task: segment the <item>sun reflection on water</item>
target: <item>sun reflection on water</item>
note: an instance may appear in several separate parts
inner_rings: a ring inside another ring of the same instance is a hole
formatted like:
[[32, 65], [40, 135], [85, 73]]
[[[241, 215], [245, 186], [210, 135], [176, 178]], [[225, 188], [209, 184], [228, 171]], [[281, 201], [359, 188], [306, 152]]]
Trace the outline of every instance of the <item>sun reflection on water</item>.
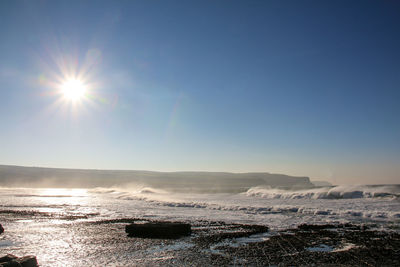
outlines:
[[88, 194], [87, 189], [80, 189], [58, 188], [42, 188], [44, 189], [39, 189], [36, 193], [37, 198], [42, 204], [46, 206], [40, 209], [40, 211], [45, 212], [54, 212], [53, 208], [60, 209], [60, 206], [63, 206], [62, 210], [65, 210], [68, 206], [68, 212], [73, 211], [70, 209], [77, 209], [81, 208], [87, 204], [88, 204]]
[[87, 189], [76, 189], [58, 188], [44, 188], [39, 191], [39, 196], [50, 197], [83, 197], [87, 196]]

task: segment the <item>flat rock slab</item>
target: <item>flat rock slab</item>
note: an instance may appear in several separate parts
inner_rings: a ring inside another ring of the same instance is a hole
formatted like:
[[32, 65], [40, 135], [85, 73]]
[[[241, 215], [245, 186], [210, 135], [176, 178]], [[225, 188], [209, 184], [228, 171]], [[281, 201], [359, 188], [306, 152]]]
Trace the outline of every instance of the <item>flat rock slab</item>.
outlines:
[[126, 226], [125, 230], [129, 237], [151, 238], [170, 239], [175, 239], [183, 236], [187, 236], [191, 234], [191, 225], [186, 223], [172, 222], [151, 222], [149, 223], [141, 223], [143, 224], [136, 223], [130, 224]]

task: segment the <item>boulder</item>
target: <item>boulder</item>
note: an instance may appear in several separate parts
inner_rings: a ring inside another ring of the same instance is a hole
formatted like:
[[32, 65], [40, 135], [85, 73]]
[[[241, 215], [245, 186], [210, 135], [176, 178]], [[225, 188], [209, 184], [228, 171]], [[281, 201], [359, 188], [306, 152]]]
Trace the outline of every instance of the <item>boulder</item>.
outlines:
[[18, 257], [11, 254], [7, 254], [6, 256], [0, 257], [0, 266], [3, 267], [21, 267], [21, 265], [17, 262], [15, 261]]
[[11, 261], [2, 263], [0, 263], [0, 267], [22, 267], [22, 265], [14, 260]]
[[0, 257], [0, 264], [3, 263], [11, 261], [17, 259], [18, 257], [11, 254], [7, 254], [6, 256]]
[[7, 254], [6, 256], [0, 257], [0, 267], [35, 267], [39, 266], [37, 262], [37, 261], [36, 257], [31, 255], [22, 257], [17, 257], [11, 254]]
[[183, 236], [187, 236], [191, 234], [191, 225], [186, 223], [172, 222], [150, 222], [148, 223], [138, 224], [134, 223], [126, 226], [125, 230], [129, 237], [151, 238], [170, 239], [175, 239]]
[[4, 231], [4, 229], [0, 223], [0, 233], [1, 235]]
[[29, 255], [27, 256], [21, 257], [15, 260], [16, 261], [21, 264], [22, 267], [37, 267], [38, 265], [38, 263], [36, 257], [31, 255]]

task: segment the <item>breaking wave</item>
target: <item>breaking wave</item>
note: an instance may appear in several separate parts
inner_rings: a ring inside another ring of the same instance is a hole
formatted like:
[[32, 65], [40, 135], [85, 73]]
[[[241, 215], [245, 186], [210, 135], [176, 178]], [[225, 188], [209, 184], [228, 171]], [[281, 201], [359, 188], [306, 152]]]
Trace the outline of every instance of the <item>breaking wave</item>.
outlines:
[[104, 194], [109, 194], [119, 197], [117, 198], [122, 198], [126, 196], [138, 195], [143, 194], [163, 194], [168, 193], [167, 191], [160, 189], [144, 186], [133, 184], [129, 184], [125, 186], [123, 187], [125, 188], [115, 187], [107, 188], [99, 187], [91, 189], [88, 190], [89, 193]]
[[276, 189], [265, 187], [253, 187], [248, 190], [245, 195], [270, 199], [343, 199], [366, 198], [400, 198], [400, 185], [353, 185], [351, 186], [345, 186], [323, 187], [311, 189], [294, 191]]
[[[161, 208], [186, 209], [190, 212], [201, 210], [228, 212], [258, 216], [271, 214], [289, 216], [314, 216], [323, 217], [371, 219], [394, 220], [400, 219], [400, 211], [395, 206], [400, 197], [400, 185], [384, 185], [380, 186], [362, 185], [358, 186], [346, 186], [324, 187], [305, 190], [292, 191], [258, 187], [250, 188], [246, 193], [232, 194], [189, 194], [173, 193], [147, 187], [131, 189], [116, 189], [98, 188], [91, 191], [92, 193], [103, 194], [122, 200], [131, 201], [141, 201]], [[332, 201], [341, 199], [354, 199], [351, 201]], [[372, 202], [367, 199], [376, 199]]]

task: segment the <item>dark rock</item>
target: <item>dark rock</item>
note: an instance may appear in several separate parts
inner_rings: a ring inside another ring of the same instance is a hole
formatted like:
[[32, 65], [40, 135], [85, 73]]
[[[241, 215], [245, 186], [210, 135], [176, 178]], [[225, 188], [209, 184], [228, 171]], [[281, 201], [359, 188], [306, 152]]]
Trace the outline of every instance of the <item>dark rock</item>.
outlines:
[[31, 255], [26, 256], [22, 257], [21, 257], [15, 260], [16, 261], [21, 264], [22, 267], [37, 267], [38, 265], [36, 257]]
[[[223, 244], [216, 238], [216, 242], [211, 237], [208, 247], [212, 247], [231, 261], [224, 265], [235, 265], [239, 260], [246, 263], [246, 266], [357, 266], [400, 266], [400, 233], [389, 231], [374, 230], [370, 225], [346, 223], [342, 224], [308, 225], [301, 225], [297, 228], [281, 230], [267, 239], [260, 242], [251, 242], [244, 246], [232, 246], [227, 242], [223, 242], [228, 245], [215, 246], [216, 243]], [[326, 250], [312, 250], [316, 248], [326, 248]], [[202, 248], [206, 247], [202, 244]]]
[[2, 263], [0, 263], [0, 267], [21, 267], [22, 265], [16, 261], [14, 260], [11, 261]]
[[4, 232], [4, 229], [0, 223], [0, 234]]
[[306, 224], [302, 224], [298, 226], [298, 230], [299, 229], [306, 231], [316, 231], [326, 229], [333, 228], [331, 229], [336, 228], [339, 226], [332, 224], [324, 224], [318, 225]]
[[364, 231], [370, 228], [366, 225], [356, 225], [349, 223], [345, 223], [343, 224], [323, 224], [319, 225], [307, 224], [302, 224], [298, 226], [298, 229], [305, 231], [319, 231], [329, 229], [342, 229], [360, 231]]
[[8, 262], [18, 258], [18, 257], [11, 254], [7, 254], [6, 256], [0, 257], [0, 263]]
[[21, 257], [17, 257], [11, 254], [7, 254], [7, 255], [0, 258], [0, 267], [37, 267], [38, 265], [37, 261], [35, 256], [30, 256], [32, 255]]
[[174, 222], [149, 222], [151, 223], [136, 224], [134, 223], [126, 226], [125, 230], [129, 237], [153, 238], [160, 238], [173, 239], [178, 238], [183, 236], [187, 236], [191, 234], [191, 226], [190, 224]]
[[220, 224], [220, 231], [213, 232], [206, 228], [206, 234], [201, 235], [193, 240], [197, 243], [203, 248], [210, 247], [209, 242], [216, 243], [221, 242], [228, 239], [232, 239], [249, 237], [256, 234], [265, 233], [269, 231], [269, 229], [267, 226], [259, 225], [246, 225], [234, 224], [230, 225]]

